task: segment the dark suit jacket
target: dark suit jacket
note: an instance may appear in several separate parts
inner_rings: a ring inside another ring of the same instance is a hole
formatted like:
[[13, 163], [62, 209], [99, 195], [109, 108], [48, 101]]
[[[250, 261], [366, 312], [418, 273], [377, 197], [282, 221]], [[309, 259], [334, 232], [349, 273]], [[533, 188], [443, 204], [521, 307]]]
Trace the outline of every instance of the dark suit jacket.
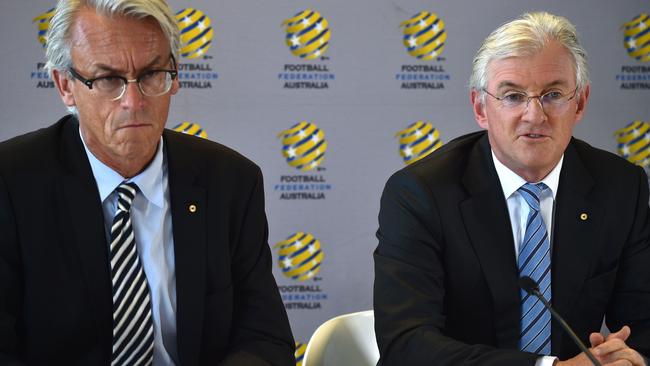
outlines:
[[[375, 263], [374, 303], [377, 337], [383, 365], [458, 365], [505, 366], [534, 365], [538, 355], [518, 351], [520, 300], [514, 244], [507, 206], [494, 166], [486, 133], [480, 132], [460, 137], [421, 161], [399, 171], [390, 178], [382, 195]], [[594, 148], [573, 138], [565, 152], [555, 204], [552, 250], [552, 304], [587, 344], [590, 332], [599, 331], [604, 314], [610, 329], [617, 329], [626, 324], [633, 330], [627, 344], [641, 353], [650, 354], [650, 226], [648, 212], [648, 187], [644, 171], [611, 154]], [[554, 320], [552, 326], [552, 354], [564, 359], [577, 355], [579, 350]], [[588, 220], [580, 220], [581, 213], [588, 214]]]
[[[94, 178], [78, 132], [78, 124], [74, 118], [66, 117], [50, 127], [0, 143], [0, 364], [56, 365], [110, 365], [112, 317], [111, 283], [102, 208]], [[177, 343], [180, 365], [215, 365], [228, 356], [242, 364], [257, 364], [294, 365], [294, 345], [287, 317], [271, 271], [272, 262], [267, 240], [267, 225], [264, 209], [263, 186], [260, 168], [237, 153], [216, 143], [166, 130], [163, 135], [167, 157], [174, 243], [177, 297]], [[198, 209], [193, 213], [187, 209], [191, 203]]]

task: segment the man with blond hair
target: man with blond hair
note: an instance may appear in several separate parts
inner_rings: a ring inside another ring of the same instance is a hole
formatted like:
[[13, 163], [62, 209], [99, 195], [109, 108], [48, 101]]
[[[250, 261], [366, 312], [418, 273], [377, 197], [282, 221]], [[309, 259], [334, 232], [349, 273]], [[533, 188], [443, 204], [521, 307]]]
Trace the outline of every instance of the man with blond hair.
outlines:
[[[461, 136], [419, 162], [397, 172], [389, 180], [382, 196], [375, 264], [374, 301], [377, 337], [382, 365], [460, 365], [501, 366], [592, 365], [589, 359], [573, 342], [538, 299], [518, 287], [519, 278], [528, 277], [538, 283], [543, 296], [565, 317], [602, 365], [648, 365], [642, 354], [650, 354], [650, 232], [647, 179], [643, 170], [610, 153], [592, 147], [572, 136], [574, 127], [584, 116], [590, 91], [585, 52], [580, 45], [574, 27], [567, 19], [544, 12], [527, 14], [498, 28], [485, 40], [474, 59], [469, 91], [474, 117], [483, 131]], [[612, 334], [600, 334], [603, 317]]]
[[254, 163], [220, 144], [164, 129], [172, 96], [178, 92], [179, 31], [169, 6], [162, 0], [59, 0], [47, 37], [47, 65], [62, 100], [72, 113], [46, 128], [0, 143], [0, 365], [268, 365], [289, 366], [295, 364], [293, 335], [272, 273], [261, 171]]

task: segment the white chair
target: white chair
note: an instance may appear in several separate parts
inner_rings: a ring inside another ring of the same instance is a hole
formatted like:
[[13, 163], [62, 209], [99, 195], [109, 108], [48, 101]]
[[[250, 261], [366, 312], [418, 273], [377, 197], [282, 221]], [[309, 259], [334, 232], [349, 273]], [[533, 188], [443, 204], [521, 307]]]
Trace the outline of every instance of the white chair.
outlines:
[[371, 310], [337, 316], [327, 321], [318, 327], [309, 341], [303, 359], [303, 366], [375, 366], [380, 357], [374, 331], [374, 314]]

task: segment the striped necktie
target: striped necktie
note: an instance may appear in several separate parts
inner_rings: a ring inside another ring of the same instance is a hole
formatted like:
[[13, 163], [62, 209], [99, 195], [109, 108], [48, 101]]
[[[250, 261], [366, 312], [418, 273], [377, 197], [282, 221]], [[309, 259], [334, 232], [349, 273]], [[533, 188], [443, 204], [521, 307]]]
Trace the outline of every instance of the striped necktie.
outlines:
[[[517, 190], [529, 205], [530, 209], [527, 220], [524, 239], [519, 248], [518, 265], [520, 277], [528, 276], [537, 282], [540, 286], [540, 291], [547, 300], [551, 302], [551, 268], [550, 245], [548, 233], [540, 211], [540, 195], [548, 187], [543, 183], [534, 184], [526, 183]], [[521, 290], [522, 305], [521, 310], [521, 329], [519, 345], [519, 350], [540, 354], [549, 355], [551, 350], [551, 314], [537, 298]]]
[[133, 183], [123, 182], [116, 190], [118, 197], [117, 210], [111, 228], [110, 257], [112, 284], [113, 312], [113, 334], [111, 366], [134, 365], [151, 365], [153, 361], [153, 345], [154, 341], [152, 315], [149, 290], [147, 280], [138, 256], [131, 219], [130, 210], [132, 202], [137, 192], [137, 186]]

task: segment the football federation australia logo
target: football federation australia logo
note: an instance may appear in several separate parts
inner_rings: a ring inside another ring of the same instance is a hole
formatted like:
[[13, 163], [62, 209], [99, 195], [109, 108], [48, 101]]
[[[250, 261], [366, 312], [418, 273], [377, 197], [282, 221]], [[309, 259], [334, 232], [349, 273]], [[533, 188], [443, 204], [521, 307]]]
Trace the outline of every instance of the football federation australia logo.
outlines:
[[288, 129], [279, 133], [278, 137], [282, 137], [282, 154], [289, 165], [303, 171], [309, 171], [319, 166], [323, 162], [324, 156], [328, 146], [323, 130], [313, 123], [302, 121]]
[[447, 37], [444, 21], [435, 13], [422, 11], [411, 18], [401, 23], [399, 27], [403, 27], [403, 43], [410, 55], [418, 59], [425, 60], [432, 60], [441, 54], [444, 48]]
[[180, 53], [182, 57], [190, 59], [201, 57], [207, 52], [211, 45], [213, 37], [213, 29], [211, 26], [210, 18], [201, 11], [193, 8], [186, 8], [176, 13], [176, 18], [180, 31], [181, 48]]
[[208, 136], [207, 134], [200, 124], [186, 121], [184, 121], [172, 128], [176, 131], [195, 136], [203, 138], [207, 138]]
[[315, 59], [321, 57], [328, 48], [331, 35], [328, 21], [317, 11], [313, 11], [308, 9], [298, 13], [294, 16], [284, 21], [281, 25], [286, 27], [286, 35], [285, 40], [292, 54], [301, 58], [308, 59]]
[[54, 14], [55, 8], [52, 8], [44, 13], [39, 15], [32, 20], [33, 23], [36, 23], [38, 32], [37, 34], [38, 40], [44, 48], [46, 46], [47, 36], [47, 32], [49, 28], [51, 18], [55, 15]]
[[320, 242], [311, 234], [302, 232], [296, 232], [283, 241], [276, 243], [274, 248], [278, 249], [279, 258], [278, 261], [283, 274], [287, 277], [294, 280], [305, 281], [315, 276], [320, 270], [324, 255], [322, 251]]
[[615, 132], [616, 140], [617, 138], [617, 149], [620, 156], [621, 156], [630, 162], [643, 167], [648, 167], [650, 164], [650, 125], [648, 122], [640, 121], [635, 121], [622, 128]]
[[443, 143], [441, 139], [439, 130], [433, 127], [431, 123], [421, 121], [417, 121], [399, 132], [395, 135], [399, 138], [399, 149], [400, 155], [406, 164], [410, 164], [421, 159], [441, 147]]
[[630, 57], [639, 61], [646, 62], [650, 60], [650, 18], [647, 13], [642, 13], [630, 21], [624, 24], [624, 45]]
[[295, 345], [295, 354], [294, 354], [296, 361], [296, 366], [302, 366], [303, 362], [304, 354], [306, 350], [307, 344], [305, 343], [297, 342], [296, 340]]

